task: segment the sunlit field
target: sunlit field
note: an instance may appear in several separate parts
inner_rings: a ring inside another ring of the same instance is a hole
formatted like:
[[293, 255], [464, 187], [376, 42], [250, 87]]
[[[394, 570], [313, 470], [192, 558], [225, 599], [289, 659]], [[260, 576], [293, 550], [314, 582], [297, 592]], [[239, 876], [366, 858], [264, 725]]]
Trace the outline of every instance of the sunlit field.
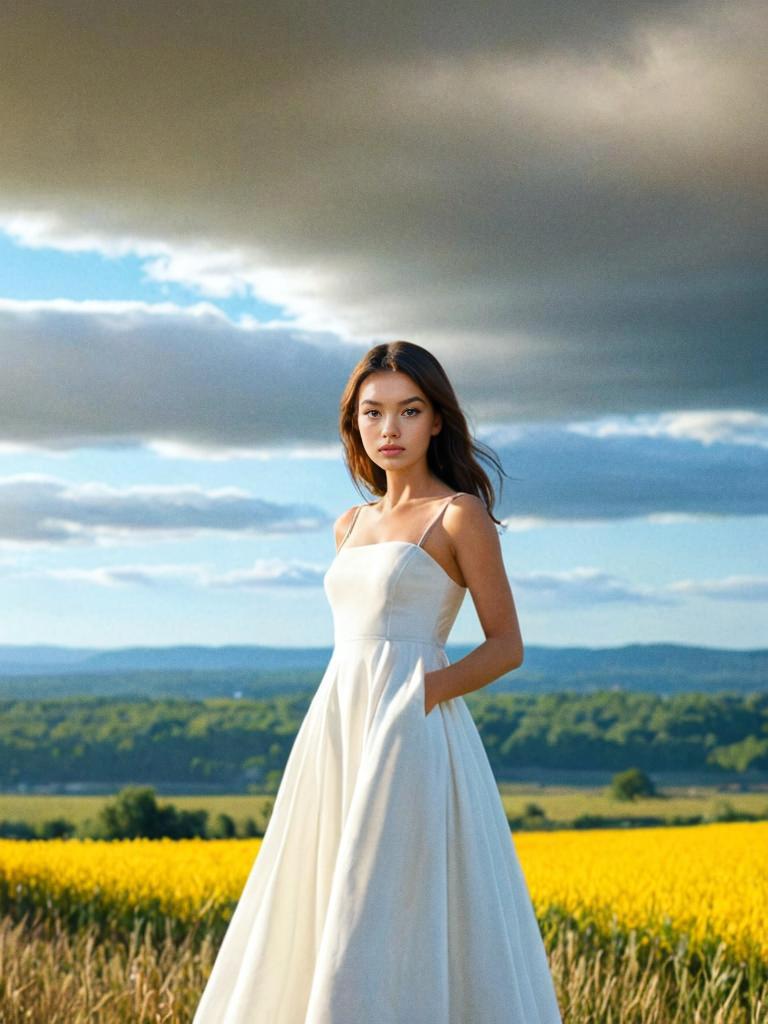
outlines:
[[[553, 821], [569, 822], [583, 814], [637, 818], [654, 815], [671, 819], [699, 814], [708, 819], [720, 802], [725, 800], [736, 810], [768, 817], [768, 792], [724, 792], [713, 786], [683, 787], [664, 787], [664, 797], [640, 798], [630, 802], [618, 803], [607, 795], [604, 787], [541, 787], [501, 783], [499, 789], [505, 812], [511, 817], [521, 814], [527, 802], [536, 802]], [[23, 820], [37, 826], [47, 819], [63, 816], [77, 825], [94, 816], [110, 797], [95, 795], [28, 795], [0, 793], [0, 819]], [[253, 816], [260, 817], [262, 803], [272, 797], [265, 793], [162, 797], [184, 810], [206, 809], [212, 818], [219, 813], [226, 813], [237, 819]]]
[[[566, 1022], [756, 1022], [768, 1019], [768, 822], [714, 824], [677, 828], [517, 833], [514, 840], [544, 935]], [[0, 904], [6, 920], [0, 938], [0, 1020], [6, 1021], [188, 1021], [220, 940], [261, 842], [260, 840], [0, 841]]]

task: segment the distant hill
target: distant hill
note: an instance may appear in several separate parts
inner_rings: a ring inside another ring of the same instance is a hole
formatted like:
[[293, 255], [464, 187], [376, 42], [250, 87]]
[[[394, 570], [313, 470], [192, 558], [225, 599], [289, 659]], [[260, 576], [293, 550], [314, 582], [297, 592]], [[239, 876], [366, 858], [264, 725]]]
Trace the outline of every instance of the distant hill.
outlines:
[[304, 648], [266, 647], [249, 645], [209, 646], [194, 645], [159, 647], [131, 647], [108, 650], [49, 646], [23, 646], [0, 645], [0, 676], [55, 674], [74, 672], [78, 674], [100, 674], [130, 671], [148, 671], [270, 669], [318, 667], [329, 658], [329, 648]]
[[[42, 698], [82, 694], [112, 696], [176, 696], [192, 698], [239, 695], [252, 697], [316, 687], [332, 653], [329, 647], [292, 648], [242, 645], [206, 646], [132, 647], [108, 650], [47, 645], [33, 646], [0, 645], [0, 698]], [[743, 693], [768, 690], [768, 649], [734, 650], [671, 644], [632, 644], [610, 648], [526, 646], [524, 665], [490, 685], [495, 692], [547, 692], [569, 690], [580, 692], [613, 689], [662, 694], [732, 691]], [[453, 663], [473, 648], [465, 645], [449, 645], [446, 652]]]

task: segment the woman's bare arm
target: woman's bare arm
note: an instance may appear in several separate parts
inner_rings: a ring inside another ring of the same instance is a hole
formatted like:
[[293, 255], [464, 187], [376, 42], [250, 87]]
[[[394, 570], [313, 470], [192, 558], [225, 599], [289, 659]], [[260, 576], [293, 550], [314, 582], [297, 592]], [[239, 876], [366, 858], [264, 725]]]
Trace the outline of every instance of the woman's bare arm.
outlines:
[[476, 608], [486, 639], [466, 656], [444, 668], [425, 673], [425, 699], [427, 714], [436, 703], [477, 690], [522, 664], [524, 656], [524, 648], [514, 601], [502, 556], [497, 529], [480, 498], [467, 494], [459, 497], [449, 504], [442, 518], [442, 525], [451, 540], [455, 556]]

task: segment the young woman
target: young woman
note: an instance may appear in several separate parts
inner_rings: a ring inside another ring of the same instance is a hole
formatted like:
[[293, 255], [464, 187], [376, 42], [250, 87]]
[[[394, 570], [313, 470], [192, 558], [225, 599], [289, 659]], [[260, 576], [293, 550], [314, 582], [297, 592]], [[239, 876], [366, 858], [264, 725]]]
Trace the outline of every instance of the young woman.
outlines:
[[[463, 696], [522, 664], [523, 645], [492, 511], [493, 493], [450, 382], [437, 360], [420, 346], [402, 341], [373, 347], [355, 367], [341, 400], [340, 432], [351, 477], [380, 499], [347, 510], [335, 523], [337, 553], [323, 580], [334, 621], [334, 651], [294, 742], [261, 847], [221, 945], [192, 1024], [550, 1024], [562, 1024], [543, 942], [488, 758]], [[487, 639], [466, 656], [449, 665], [444, 645], [468, 589]]]

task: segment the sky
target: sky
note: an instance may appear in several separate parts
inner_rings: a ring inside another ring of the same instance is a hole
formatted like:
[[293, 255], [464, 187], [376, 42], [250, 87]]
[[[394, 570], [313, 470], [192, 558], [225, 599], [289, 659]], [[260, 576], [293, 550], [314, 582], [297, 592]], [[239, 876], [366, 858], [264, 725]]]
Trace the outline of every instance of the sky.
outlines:
[[[247, 3], [94, 5], [43, 1], [2, 15], [0, 108], [0, 643], [113, 647], [189, 643], [330, 646], [333, 623], [321, 581], [334, 555], [333, 521], [362, 499], [342, 462], [337, 404], [352, 367], [370, 346], [403, 338], [432, 350], [450, 377], [475, 435], [499, 454], [507, 474], [495, 511], [504, 521], [501, 544], [525, 643], [557, 646], [668, 642], [737, 648], [768, 647], [768, 430], [767, 175], [765, 5], [752, 1], [608, 4], [483, 3], [450, 9], [418, 2], [399, 7], [329, 3], [301, 8]], [[484, 636], [468, 593], [450, 641], [479, 644]]]

